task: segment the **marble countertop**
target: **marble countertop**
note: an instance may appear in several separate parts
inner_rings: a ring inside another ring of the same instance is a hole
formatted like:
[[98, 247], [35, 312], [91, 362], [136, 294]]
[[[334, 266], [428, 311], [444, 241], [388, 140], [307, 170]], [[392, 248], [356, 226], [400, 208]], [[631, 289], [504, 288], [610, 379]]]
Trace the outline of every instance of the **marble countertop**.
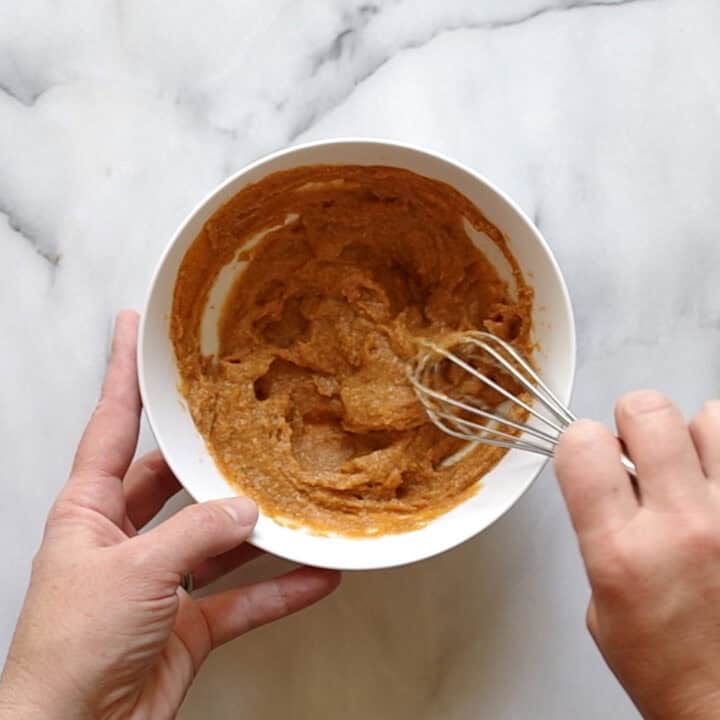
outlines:
[[[656, 386], [670, 393], [689, 414], [718, 389], [720, 358], [720, 223], [720, 5], [714, 0], [376, 0], [262, 0], [164, 3], [159, 0], [81, 0], [71, 3], [7, 0], [0, 5], [0, 422], [2, 449], [0, 541], [5, 557], [0, 608], [0, 656], [6, 650], [48, 506], [61, 483], [102, 377], [113, 313], [122, 306], [140, 307], [157, 258], [178, 222], [207, 190], [249, 161], [293, 142], [344, 135], [380, 136], [428, 146], [457, 158], [497, 182], [536, 220], [565, 272], [578, 317], [579, 367], [574, 406], [579, 414], [610, 421], [614, 396], [637, 386]], [[554, 477], [548, 469], [511, 512], [475, 540], [443, 556], [403, 569], [349, 575], [336, 596], [304, 613], [256, 632], [216, 652], [199, 674], [180, 717], [406, 719], [635, 718], [636, 713], [609, 673], [584, 629], [584, 611], [589, 592]], [[268, 573], [282, 563], [265, 558], [250, 573]]]

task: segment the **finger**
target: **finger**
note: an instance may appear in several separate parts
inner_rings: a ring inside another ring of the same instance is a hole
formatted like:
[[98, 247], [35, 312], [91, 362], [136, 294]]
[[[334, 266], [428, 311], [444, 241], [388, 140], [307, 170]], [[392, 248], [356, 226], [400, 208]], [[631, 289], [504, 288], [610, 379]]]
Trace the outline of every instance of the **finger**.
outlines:
[[628, 394], [618, 401], [615, 414], [619, 432], [638, 471], [638, 481], [644, 505], [651, 508], [666, 508], [687, 502], [690, 498], [698, 498], [708, 487], [689, 432], [681, 413], [666, 397], [654, 390], [642, 390]]
[[80, 506], [100, 513], [126, 532], [131, 530], [125, 522], [125, 502], [122, 494], [121, 479], [127, 468], [135, 451], [139, 426], [140, 402], [137, 384], [135, 355], [138, 317], [134, 311], [122, 311], [117, 317], [110, 359], [100, 399], [80, 441], [70, 476], [58, 499], [58, 506]]
[[228, 499], [197, 504], [186, 507], [157, 527], [130, 540], [136, 546], [138, 555], [151, 567], [179, 576], [192, 570], [208, 558], [215, 557], [238, 546], [246, 540], [251, 533], [257, 519], [257, 506], [249, 499], [242, 496]]
[[309, 606], [331, 593], [339, 584], [342, 575], [337, 571], [303, 567], [282, 576], [252, 585], [238, 588], [204, 598], [198, 601], [201, 610], [206, 620], [211, 636], [213, 648], [237, 637], [256, 627], [281, 618]]
[[132, 311], [123, 311], [117, 315], [110, 359], [103, 385], [100, 399], [81, 439], [75, 459], [72, 476], [80, 482], [89, 477], [100, 475], [120, 478], [125, 474], [134, 454], [137, 441], [141, 406], [137, 380], [136, 353], [138, 314]]
[[720, 400], [713, 400], [707, 402], [691, 422], [689, 427], [692, 439], [705, 474], [710, 478], [716, 480], [720, 479]]
[[247, 542], [243, 544], [216, 557], [208, 558], [192, 571], [194, 586], [197, 590], [211, 583], [237, 568], [253, 560], [265, 552]]
[[605, 426], [589, 420], [581, 420], [572, 424], [561, 436], [555, 455], [555, 468], [563, 495], [576, 532], [581, 542], [598, 533], [610, 533], [621, 529], [631, 520], [639, 508], [629, 477], [621, 465], [621, 450], [619, 442]]
[[131, 465], [125, 476], [123, 487], [126, 504], [126, 513], [136, 529], [140, 529], [158, 513], [169, 499], [177, 493], [182, 487], [173, 474], [159, 450], [154, 450], [141, 457]]

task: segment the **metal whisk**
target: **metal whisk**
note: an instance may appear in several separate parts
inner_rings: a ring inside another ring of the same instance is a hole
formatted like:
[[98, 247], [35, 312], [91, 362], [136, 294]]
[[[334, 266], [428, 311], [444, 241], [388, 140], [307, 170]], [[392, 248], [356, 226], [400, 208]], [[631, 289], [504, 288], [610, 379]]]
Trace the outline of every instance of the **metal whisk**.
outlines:
[[[491, 333], [477, 331], [454, 334], [442, 344], [430, 341], [423, 341], [423, 350], [409, 370], [409, 378], [431, 421], [443, 432], [465, 441], [521, 450], [550, 457], [554, 454], [560, 435], [577, 418], [558, 398], [524, 358], [507, 342]], [[447, 377], [453, 366], [465, 372], [464, 379], [470, 379], [476, 386], [490, 391], [499, 402], [490, 404], [482, 399], [479, 393], [463, 393], [461, 383]], [[497, 376], [503, 376], [522, 390], [516, 395], [501, 384]], [[628, 473], [635, 478], [636, 470], [631, 460], [623, 454], [621, 461]]]

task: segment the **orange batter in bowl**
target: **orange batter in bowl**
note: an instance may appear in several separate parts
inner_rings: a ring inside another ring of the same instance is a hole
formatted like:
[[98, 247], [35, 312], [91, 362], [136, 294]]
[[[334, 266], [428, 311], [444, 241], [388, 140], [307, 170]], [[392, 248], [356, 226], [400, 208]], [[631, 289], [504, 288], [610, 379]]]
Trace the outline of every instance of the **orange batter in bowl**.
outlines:
[[[395, 167], [304, 166], [272, 175], [244, 189], [212, 215], [184, 257], [175, 285], [171, 332], [181, 378], [181, 388], [200, 433], [227, 480], [282, 524], [305, 526], [315, 531], [364, 536], [413, 530], [446, 511], [477, 489], [480, 478], [500, 460], [506, 450], [481, 445], [450, 467], [441, 463], [463, 446], [431, 425], [406, 377], [406, 365], [417, 353], [417, 339], [437, 337], [456, 330], [486, 329], [512, 341], [526, 356], [531, 352], [532, 293], [502, 234], [468, 199], [446, 184]], [[201, 353], [200, 328], [209, 293], [223, 266], [236, 259], [247, 241], [263, 233], [262, 239], [242, 256], [249, 262], [226, 298], [218, 327], [219, 352], [209, 356]], [[510, 263], [516, 287], [513, 292], [467, 235], [466, 222], [489, 237]]]

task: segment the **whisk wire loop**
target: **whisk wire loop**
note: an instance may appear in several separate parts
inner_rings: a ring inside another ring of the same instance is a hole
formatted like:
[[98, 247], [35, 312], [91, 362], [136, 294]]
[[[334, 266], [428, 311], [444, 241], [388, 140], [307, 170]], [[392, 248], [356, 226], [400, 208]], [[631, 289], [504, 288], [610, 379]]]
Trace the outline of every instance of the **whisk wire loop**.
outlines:
[[[560, 435], [577, 418], [560, 400], [525, 358], [508, 342], [490, 333], [478, 331], [458, 334], [451, 337], [445, 346], [429, 340], [423, 342], [425, 351], [420, 354], [408, 372], [408, 377], [430, 420], [444, 433], [468, 442], [521, 450], [549, 457], [553, 455]], [[499, 404], [488, 404], [478, 396], [454, 394], [452, 381], [448, 390], [443, 389], [449, 382], [446, 378], [442, 389], [438, 389], [437, 382], [442, 376], [443, 363], [449, 363], [459, 368], [503, 399]], [[490, 376], [494, 370], [499, 370], [519, 385], [525, 397], [516, 395]], [[636, 472], [633, 462], [623, 455], [620, 462], [633, 478]], [[511, 416], [513, 406], [519, 415]]]

